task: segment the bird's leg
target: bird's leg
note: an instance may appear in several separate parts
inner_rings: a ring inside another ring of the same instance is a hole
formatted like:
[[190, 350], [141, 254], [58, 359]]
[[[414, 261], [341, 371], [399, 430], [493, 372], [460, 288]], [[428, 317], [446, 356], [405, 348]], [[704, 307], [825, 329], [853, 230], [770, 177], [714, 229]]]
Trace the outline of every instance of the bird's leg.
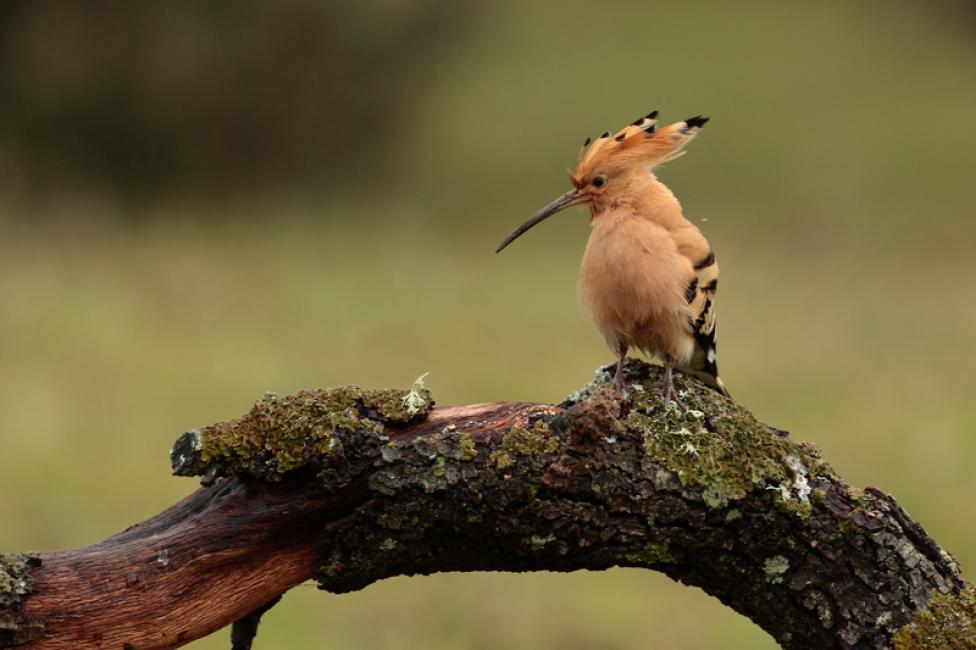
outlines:
[[674, 364], [673, 359], [670, 355], [664, 355], [664, 380], [660, 392], [662, 397], [664, 410], [668, 410], [669, 402], [674, 401], [684, 411], [684, 406], [681, 402], [674, 388], [672, 377], [672, 373]]
[[618, 360], [615, 375], [613, 381], [613, 389], [619, 393], [622, 393], [623, 389], [623, 366], [629, 346], [625, 343], [620, 342], [617, 346], [618, 354]]

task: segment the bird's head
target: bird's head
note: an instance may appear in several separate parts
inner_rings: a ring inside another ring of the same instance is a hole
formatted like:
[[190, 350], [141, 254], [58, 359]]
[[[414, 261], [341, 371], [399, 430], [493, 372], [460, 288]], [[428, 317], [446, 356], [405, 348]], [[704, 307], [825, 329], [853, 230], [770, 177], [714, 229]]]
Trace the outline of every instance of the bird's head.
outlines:
[[575, 171], [568, 171], [573, 189], [552, 201], [514, 230], [495, 250], [499, 252], [528, 230], [555, 213], [572, 206], [585, 204], [590, 206], [593, 214], [597, 214], [607, 207], [627, 198], [628, 194], [638, 191], [641, 184], [654, 167], [683, 155], [684, 147], [710, 118], [697, 116], [656, 129], [657, 111], [653, 111], [613, 134], [606, 132], [594, 141], [587, 139], [580, 151]]

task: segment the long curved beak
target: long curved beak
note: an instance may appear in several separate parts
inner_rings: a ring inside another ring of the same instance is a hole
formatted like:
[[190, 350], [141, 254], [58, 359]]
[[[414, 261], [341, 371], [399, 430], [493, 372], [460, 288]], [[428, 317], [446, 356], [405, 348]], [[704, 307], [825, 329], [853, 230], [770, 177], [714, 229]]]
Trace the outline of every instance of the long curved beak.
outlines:
[[513, 241], [533, 227], [554, 214], [566, 208], [585, 202], [587, 197], [575, 189], [557, 198], [545, 206], [508, 235], [497, 248], [495, 252], [500, 252], [505, 248]]

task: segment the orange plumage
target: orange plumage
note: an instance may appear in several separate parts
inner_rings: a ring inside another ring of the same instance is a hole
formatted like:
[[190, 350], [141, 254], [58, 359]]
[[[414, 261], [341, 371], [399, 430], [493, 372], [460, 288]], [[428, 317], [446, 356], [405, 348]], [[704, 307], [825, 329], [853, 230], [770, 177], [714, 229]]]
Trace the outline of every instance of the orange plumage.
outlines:
[[628, 350], [633, 346], [664, 361], [665, 370], [664, 400], [676, 399], [671, 382], [671, 368], [696, 376], [721, 393], [728, 394], [718, 374], [715, 358], [715, 297], [719, 269], [709, 244], [698, 228], [684, 217], [675, 195], [652, 173], [655, 166], [678, 157], [709, 118], [697, 117], [655, 129], [656, 111], [613, 134], [606, 133], [580, 151], [575, 172], [569, 174], [574, 189], [550, 203], [510, 234], [497, 251], [544, 219], [569, 206], [587, 204], [591, 213], [591, 231], [580, 269], [579, 292], [582, 301], [591, 309], [596, 326], [619, 360], [614, 385], [621, 389], [621, 366]]

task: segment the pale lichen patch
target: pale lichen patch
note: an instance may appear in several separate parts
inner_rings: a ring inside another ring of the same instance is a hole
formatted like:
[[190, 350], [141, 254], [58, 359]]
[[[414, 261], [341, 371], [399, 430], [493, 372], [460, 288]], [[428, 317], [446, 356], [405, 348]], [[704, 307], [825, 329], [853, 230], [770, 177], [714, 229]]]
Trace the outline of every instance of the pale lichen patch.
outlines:
[[415, 416], [428, 409], [429, 392], [424, 389], [425, 385], [425, 379], [429, 373], [425, 373], [416, 379], [411, 389], [402, 397], [402, 401], [408, 415]]
[[784, 556], [780, 555], [775, 555], [765, 560], [763, 567], [766, 581], [772, 584], [781, 584], [784, 580], [783, 576], [789, 568], [790, 564], [788, 559]]
[[786, 457], [786, 464], [793, 473], [794, 477], [793, 484], [793, 490], [801, 501], [809, 501], [809, 496], [812, 490], [808, 480], [808, 472], [801, 459], [793, 454]]
[[533, 535], [523, 538], [523, 543], [531, 548], [532, 551], [536, 552], [540, 552], [549, 544], [556, 541], [557, 539], [555, 535], [550, 533], [546, 535]]
[[712, 510], [724, 508], [728, 505], [730, 500], [736, 498], [735, 493], [727, 488], [723, 480], [718, 480], [706, 487], [702, 494], [703, 499], [707, 507]]

